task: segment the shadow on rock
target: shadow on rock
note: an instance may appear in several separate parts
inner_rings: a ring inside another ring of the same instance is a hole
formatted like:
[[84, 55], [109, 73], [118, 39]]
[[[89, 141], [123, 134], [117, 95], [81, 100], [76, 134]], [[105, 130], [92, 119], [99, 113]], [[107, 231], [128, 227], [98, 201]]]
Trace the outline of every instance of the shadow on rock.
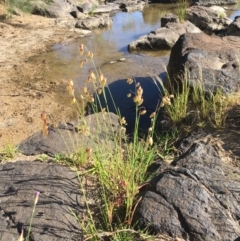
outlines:
[[32, 240], [49, 240], [53, 241], [66, 240], [82, 240], [82, 233], [78, 222], [74, 216], [74, 214], [81, 219], [84, 211], [84, 199], [81, 193], [78, 180], [76, 173], [63, 166], [57, 164], [23, 161], [8, 163], [0, 165], [0, 215], [0, 239], [4, 241], [17, 240], [19, 236], [19, 225], [21, 226], [20, 228], [27, 231], [33, 207], [34, 196], [36, 191], [40, 191], [39, 200], [36, 207], [35, 214], [33, 219], [31, 232]]

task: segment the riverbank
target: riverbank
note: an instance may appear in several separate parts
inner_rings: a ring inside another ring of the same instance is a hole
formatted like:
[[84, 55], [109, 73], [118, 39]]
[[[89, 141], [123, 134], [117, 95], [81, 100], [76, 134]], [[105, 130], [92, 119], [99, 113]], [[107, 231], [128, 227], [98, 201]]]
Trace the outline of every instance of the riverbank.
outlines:
[[1, 105], [0, 114], [0, 149], [7, 144], [17, 144], [21, 141], [37, 131], [41, 130], [41, 121], [40, 116], [42, 111], [46, 112], [57, 120], [65, 119], [72, 112], [72, 108], [68, 108], [66, 103], [56, 103], [55, 98], [57, 92], [62, 90], [64, 80], [49, 83], [44, 76], [47, 71], [51, 71], [51, 66], [47, 60], [37, 61], [39, 60], [32, 61], [33, 57], [47, 51], [51, 51], [51, 47], [57, 43], [64, 45], [82, 36], [78, 30], [72, 30], [68, 27], [55, 22], [57, 20], [34, 15], [26, 15], [18, 16], [14, 15], [10, 18], [6, 18], [6, 11], [2, 3], [0, 5], [0, 39], [1, 43], [0, 48], [0, 70], [1, 74], [0, 83], [0, 101]]

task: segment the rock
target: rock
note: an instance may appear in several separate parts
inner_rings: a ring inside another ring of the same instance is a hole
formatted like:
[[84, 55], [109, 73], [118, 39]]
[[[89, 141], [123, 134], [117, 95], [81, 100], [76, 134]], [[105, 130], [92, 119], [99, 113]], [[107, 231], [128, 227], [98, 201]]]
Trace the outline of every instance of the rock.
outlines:
[[37, 204], [31, 230], [31, 240], [41, 240], [62, 241], [67, 240], [78, 241], [83, 239], [83, 235], [79, 225], [78, 220], [74, 217], [73, 213], [82, 220], [83, 214], [86, 210], [84, 203], [84, 198], [81, 192], [77, 174], [65, 166], [51, 163], [43, 163], [35, 161], [25, 161], [10, 162], [0, 165], [0, 188], [1, 192], [0, 199], [0, 226], [1, 232], [0, 236], [2, 241], [17, 241], [22, 228], [26, 231], [28, 230], [31, 215], [33, 208], [34, 197], [36, 191], [40, 191], [39, 200]]
[[177, 15], [170, 13], [167, 14], [163, 17], [161, 19], [161, 27], [165, 27], [167, 23], [171, 22], [176, 23], [180, 23], [179, 17]]
[[61, 124], [56, 128], [50, 126], [48, 135], [44, 137], [41, 132], [35, 134], [19, 144], [19, 149], [23, 154], [28, 155], [46, 154], [53, 157], [57, 154], [72, 154], [77, 151], [86, 150], [86, 148], [91, 148], [94, 150], [99, 150], [107, 152], [111, 152], [113, 150], [116, 134], [119, 129], [119, 120], [118, 116], [111, 113], [101, 114], [103, 113], [99, 113], [87, 116], [82, 121], [71, 123]]
[[33, 8], [34, 6], [33, 14], [41, 15], [53, 18], [68, 18], [72, 17], [70, 13], [70, 12], [75, 11], [77, 11], [77, 0], [52, 0], [54, 1], [49, 4], [46, 4], [45, 2], [41, 0], [36, 0], [38, 1], [33, 1]]
[[228, 5], [237, 4], [237, 0], [192, 0], [191, 4], [194, 5], [206, 6], [219, 5]]
[[236, 36], [240, 36], [240, 16], [236, 16], [233, 22], [228, 26], [227, 30], [227, 34], [230, 35]]
[[78, 10], [79, 11], [85, 14], [91, 13], [92, 12], [96, 9], [99, 4], [95, 1], [94, 2], [90, 1], [89, 2], [85, 2], [81, 4], [78, 4], [77, 8]]
[[205, 87], [205, 91], [211, 93], [216, 91], [216, 89], [220, 88], [225, 92], [237, 91], [239, 87], [240, 71], [239, 73], [240, 45], [240, 38], [233, 36], [220, 37], [216, 36], [209, 36], [204, 33], [186, 33], [180, 37], [174, 46], [171, 51], [169, 62], [167, 68], [170, 79], [170, 83], [172, 86], [180, 84], [183, 80], [187, 79], [192, 87], [193, 86], [203, 83]]
[[81, 12], [77, 11], [73, 11], [69, 13], [75, 18], [80, 19], [84, 19], [88, 17], [87, 15]]
[[215, 240], [230, 241], [236, 240], [240, 235], [238, 219], [240, 212], [239, 198], [240, 170], [227, 163], [219, 152], [217, 147], [207, 144], [200, 140], [195, 140], [188, 150], [168, 166], [158, 171], [158, 173], [150, 182], [149, 188], [145, 192], [136, 210], [134, 220], [140, 228], [147, 228], [153, 233], [161, 233], [191, 241]]
[[108, 13], [112, 11], [120, 10], [119, 5], [114, 3], [109, 3], [106, 5], [100, 5], [96, 7], [93, 11], [93, 13], [99, 13], [97, 14], [102, 13]]
[[232, 21], [232, 20], [226, 17], [225, 10], [222, 8], [214, 6], [214, 8], [210, 8], [202, 6], [192, 6], [187, 10], [186, 17], [187, 19], [202, 30], [205, 31], [212, 32], [216, 32], [220, 31], [225, 30]]
[[159, 28], [156, 30], [151, 32], [150, 34], [142, 36], [138, 39], [129, 44], [128, 49], [130, 51], [141, 49], [167, 49], [172, 48], [180, 36], [181, 35], [186, 32], [197, 33], [201, 32], [201, 30], [196, 27], [191, 23], [188, 21], [183, 22], [185, 23], [180, 23], [170, 22], [165, 25], [165, 27]]
[[95, 17], [89, 17], [85, 19], [78, 20], [75, 25], [76, 29], [77, 28], [89, 29], [90, 30], [95, 28], [106, 27], [112, 24], [112, 20], [108, 17], [110, 16], [103, 16], [97, 17], [93, 16]]

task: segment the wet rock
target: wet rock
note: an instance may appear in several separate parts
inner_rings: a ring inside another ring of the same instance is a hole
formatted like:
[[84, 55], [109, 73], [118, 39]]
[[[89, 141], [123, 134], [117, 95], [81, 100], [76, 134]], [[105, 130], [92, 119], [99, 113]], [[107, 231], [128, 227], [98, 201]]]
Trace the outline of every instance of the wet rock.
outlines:
[[145, 4], [145, 2], [141, 1], [135, 1], [137, 0], [133, 1], [135, 0], [130, 1], [126, 0], [128, 1], [117, 1], [120, 7], [123, 11], [129, 12], [139, 10], [140, 12], [143, 8]]
[[195, 140], [195, 142], [177, 159], [168, 166], [168, 168], [164, 167], [162, 170], [158, 170], [158, 174], [151, 180], [149, 189], [144, 194], [136, 210], [134, 220], [142, 228], [147, 228], [153, 233], [164, 233], [173, 237], [177, 237], [192, 241], [215, 240], [232, 241], [238, 238], [240, 234], [238, 221], [240, 213], [239, 196], [240, 174], [240, 170], [225, 162], [224, 158], [219, 152], [216, 146], [204, 143], [200, 140]]
[[173, 47], [173, 46], [177, 41], [180, 36], [181, 35], [187, 32], [196, 33], [198, 33], [202, 31], [188, 21], [183, 22], [185, 23], [180, 23], [170, 22], [165, 25], [165, 27], [158, 28], [157, 30], [151, 32], [150, 34], [142, 36], [138, 39], [129, 44], [128, 48], [130, 52], [131, 51], [141, 49], [169, 49]]
[[230, 35], [236, 36], [240, 36], [240, 16], [236, 16], [233, 22], [228, 26], [227, 30], [227, 34]]
[[95, 28], [106, 27], [111, 25], [112, 24], [112, 20], [108, 17], [110, 16], [103, 16], [97, 17], [93, 16], [95, 17], [89, 17], [85, 19], [78, 20], [75, 25], [76, 28], [88, 29], [90, 30]]
[[169, 63], [167, 67], [168, 71], [172, 86], [181, 84], [181, 81], [187, 79], [192, 87], [193, 86], [203, 83], [205, 87], [205, 91], [211, 93], [220, 88], [225, 92], [237, 91], [239, 87], [240, 72], [239, 71], [239, 61], [240, 57], [239, 53], [240, 49], [240, 38], [233, 36], [220, 37], [216, 36], [209, 36], [204, 33], [198, 33], [194, 34], [190, 33], [186, 33], [180, 37], [172, 49], [170, 56]]
[[163, 17], [161, 19], [161, 27], [165, 27], [167, 23], [171, 23], [169, 22], [175, 23], [179, 23], [180, 21], [177, 15], [170, 13], [167, 14]]
[[35, 134], [19, 144], [19, 149], [23, 154], [28, 155], [35, 155], [44, 153], [50, 156], [54, 156], [57, 154], [72, 154], [78, 151], [84, 151], [88, 148], [92, 148], [94, 150], [109, 151], [113, 150], [115, 137], [117, 132], [119, 131], [119, 123], [118, 116], [111, 113], [102, 114], [101, 112], [96, 114], [90, 115], [85, 117], [84, 120], [78, 122], [59, 124], [58, 128], [55, 128], [52, 126], [49, 127], [49, 132], [47, 136], [43, 136], [41, 132]]
[[221, 31], [226, 30], [228, 26], [232, 21], [232, 20], [226, 17], [226, 14], [224, 9], [220, 7], [216, 6], [211, 7], [197, 6], [193, 6], [187, 10], [187, 14], [186, 18], [191, 22], [202, 30], [204, 31], [213, 32], [217, 32]]
[[207, 6], [218, 5], [228, 5], [237, 4], [237, 0], [192, 0], [192, 2], [191, 3], [195, 5]]
[[64, 166], [48, 163], [42, 163], [34, 161], [19, 161], [11, 163], [0, 164], [0, 239], [3, 241], [16, 241], [20, 237], [19, 233], [23, 229], [27, 235], [31, 215], [33, 208], [33, 203], [36, 191], [40, 191], [39, 200], [37, 204], [31, 230], [31, 240], [44, 240], [59, 241], [68, 240], [77, 241], [82, 240], [82, 233], [78, 222], [73, 213], [81, 219], [84, 211], [84, 198], [81, 193], [78, 180], [77, 174]]

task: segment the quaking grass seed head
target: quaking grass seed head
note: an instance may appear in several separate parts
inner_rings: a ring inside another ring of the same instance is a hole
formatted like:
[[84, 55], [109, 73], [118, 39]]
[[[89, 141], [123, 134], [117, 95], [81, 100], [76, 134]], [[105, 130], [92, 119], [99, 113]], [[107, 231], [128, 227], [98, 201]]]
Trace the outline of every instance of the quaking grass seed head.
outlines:
[[144, 109], [140, 111], [140, 115], [142, 115], [146, 114], [147, 110], [146, 112], [146, 109]]
[[156, 114], [156, 112], [152, 112], [150, 116], [148, 117], [153, 118]]
[[134, 82], [133, 79], [134, 78], [129, 77], [127, 80], [128, 85], [129, 84], [132, 84]]
[[148, 136], [146, 142], [146, 143], [148, 146], [152, 146], [153, 144], [153, 138], [150, 136]]

